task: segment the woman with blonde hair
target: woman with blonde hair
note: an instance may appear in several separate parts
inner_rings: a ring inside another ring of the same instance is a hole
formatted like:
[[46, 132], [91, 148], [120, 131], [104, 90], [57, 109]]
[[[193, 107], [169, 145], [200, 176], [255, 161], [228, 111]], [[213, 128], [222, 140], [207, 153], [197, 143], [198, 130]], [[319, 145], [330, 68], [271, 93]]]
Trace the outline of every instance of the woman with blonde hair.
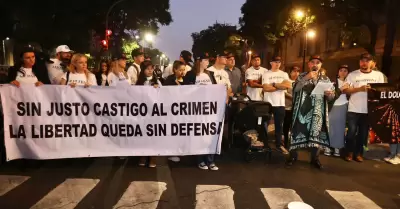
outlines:
[[119, 60], [117, 60], [112, 62], [111, 61], [110, 69], [110, 73], [108, 74], [108, 78], [107, 78], [109, 86], [130, 85], [131, 85], [131, 80], [125, 70], [123, 66], [122, 67]]
[[70, 64], [68, 72], [66, 72], [63, 76], [61, 80], [61, 85], [70, 85], [71, 87], [80, 86], [86, 86], [84, 87], [92, 86], [97, 86], [97, 83], [95, 75], [90, 72], [87, 67], [87, 62], [88, 58], [83, 54], [74, 54], [71, 59], [71, 64]]

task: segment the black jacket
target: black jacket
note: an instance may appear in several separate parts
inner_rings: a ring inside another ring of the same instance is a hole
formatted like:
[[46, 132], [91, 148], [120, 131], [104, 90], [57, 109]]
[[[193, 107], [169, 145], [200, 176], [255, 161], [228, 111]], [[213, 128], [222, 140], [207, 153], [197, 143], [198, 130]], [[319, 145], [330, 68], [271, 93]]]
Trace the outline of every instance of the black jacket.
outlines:
[[[169, 76], [164, 80], [163, 85], [168, 86], [179, 85], [176, 82], [176, 77], [175, 75], [171, 75]], [[183, 78], [183, 83], [179, 83], [182, 85], [186, 85], [185, 80], [185, 78]]]
[[[98, 87], [99, 86], [103, 85], [102, 84], [102, 72], [97, 72], [95, 75]], [[106, 82], [105, 86], [109, 86], [108, 80], [106, 77]]]
[[[185, 85], [192, 85], [196, 84], [196, 76], [195, 69], [190, 70], [192, 71], [187, 72], [184, 78], [184, 81]], [[214, 72], [205, 70], [206, 71], [207, 71], [210, 77], [210, 79], [212, 83], [213, 84], [217, 84], [216, 80], [214, 76]]]

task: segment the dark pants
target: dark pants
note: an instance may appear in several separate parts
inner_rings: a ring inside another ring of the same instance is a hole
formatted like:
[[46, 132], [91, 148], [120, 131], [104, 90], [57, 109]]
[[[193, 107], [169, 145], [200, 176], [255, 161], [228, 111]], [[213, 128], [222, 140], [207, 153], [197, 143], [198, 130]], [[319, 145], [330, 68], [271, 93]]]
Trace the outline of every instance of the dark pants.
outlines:
[[285, 114], [285, 107], [272, 107], [272, 112], [274, 116], [275, 134], [276, 145], [279, 149], [280, 146], [282, 146], [283, 125]]
[[207, 165], [209, 165], [213, 163], [214, 163], [214, 154], [210, 154], [206, 155], [199, 155], [197, 156], [197, 160], [198, 164], [202, 163], [203, 162]]
[[291, 128], [292, 122], [292, 110], [285, 110], [285, 114], [283, 126], [284, 144], [285, 148], [288, 149], [289, 149], [289, 132]]
[[[315, 147], [313, 147], [308, 149], [310, 149], [311, 157], [310, 155], [311, 159], [310, 161], [313, 162], [320, 159], [319, 158], [320, 149]], [[290, 153], [290, 157], [296, 159], [296, 161], [298, 157], [298, 153], [297, 150], [291, 150]]]
[[363, 153], [363, 147], [366, 142], [367, 142], [368, 138], [369, 127], [368, 120], [368, 114], [367, 114], [348, 112], [347, 116], [348, 126], [348, 130], [346, 140], [346, 148], [347, 152], [352, 153], [356, 156], [364, 154]]

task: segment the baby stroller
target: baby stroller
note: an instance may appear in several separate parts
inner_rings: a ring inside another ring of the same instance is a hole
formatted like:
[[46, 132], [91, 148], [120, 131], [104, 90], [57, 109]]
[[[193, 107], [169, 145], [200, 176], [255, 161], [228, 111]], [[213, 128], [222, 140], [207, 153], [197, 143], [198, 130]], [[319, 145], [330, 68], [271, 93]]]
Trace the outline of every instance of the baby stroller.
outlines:
[[267, 102], [257, 101], [253, 101], [245, 94], [238, 94], [231, 102], [231, 106], [238, 105], [242, 104], [244, 106], [241, 110], [239, 107], [239, 112], [233, 116], [229, 134], [230, 136], [230, 141], [232, 145], [238, 145], [245, 149], [244, 158], [246, 162], [250, 162], [256, 158], [256, 153], [265, 153], [265, 159], [271, 160], [272, 149], [268, 146], [268, 137], [266, 128], [265, 123], [271, 119], [272, 115], [272, 105]]

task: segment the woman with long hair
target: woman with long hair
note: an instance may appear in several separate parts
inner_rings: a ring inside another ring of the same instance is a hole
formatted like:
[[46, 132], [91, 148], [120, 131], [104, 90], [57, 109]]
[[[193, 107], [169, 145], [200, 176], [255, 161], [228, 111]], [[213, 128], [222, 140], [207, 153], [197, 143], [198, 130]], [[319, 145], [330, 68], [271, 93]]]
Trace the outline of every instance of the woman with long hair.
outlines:
[[[213, 72], [207, 70], [209, 63], [209, 57], [207, 53], [201, 55], [196, 58], [195, 68], [188, 72], [186, 75], [185, 81], [186, 81], [188, 85], [208, 85], [217, 84]], [[207, 170], [209, 169], [215, 171], [219, 169], [216, 165], [214, 161], [215, 154], [209, 154], [207, 155], [198, 155], [197, 158], [198, 167], [203, 170]]]
[[87, 61], [88, 59], [85, 54], [81, 54], [77, 53], [79, 54], [74, 54], [71, 59], [71, 63], [69, 67], [69, 71], [64, 74], [61, 80], [61, 85], [69, 85], [72, 87], [79, 86], [83, 86], [87, 87], [92, 86], [96, 86], [97, 84], [96, 78], [95, 75], [90, 72], [87, 67]]
[[107, 78], [109, 86], [130, 85], [131, 85], [131, 80], [128, 75], [124, 68], [124, 66], [122, 66], [118, 60], [111, 62], [110, 69], [110, 71]]
[[[140, 66], [141, 69], [136, 85], [147, 86], [152, 86], [156, 88], [157, 88], [162, 85], [161, 84], [161, 83], [153, 73], [154, 73], [154, 67], [151, 61], [147, 60], [143, 61]], [[150, 168], [155, 168], [156, 166], [156, 157], [152, 156], [141, 156], [139, 162], [139, 166], [145, 166], [147, 162]]]
[[184, 79], [185, 67], [186, 67], [184, 63], [178, 60], [176, 62], [175, 60], [172, 67], [173, 69], [173, 75], [168, 76], [164, 82], [164, 85], [168, 86], [169, 85], [183, 85], [184, 83]]
[[45, 84], [50, 84], [50, 80], [49, 80], [46, 68], [42, 68], [36, 64], [36, 58], [34, 49], [30, 47], [25, 47], [20, 55], [20, 61], [14, 66], [9, 69], [8, 74], [8, 82], [18, 87], [22, 84], [34, 84], [38, 86]]
[[99, 70], [96, 74], [97, 85], [98, 84], [100, 86], [109, 86], [108, 80], [107, 77], [109, 73], [110, 69], [110, 68], [109, 64], [107, 60], [102, 60], [100, 63]]
[[[349, 68], [348, 65], [341, 65], [338, 69], [337, 73], [337, 77], [335, 83], [334, 82], [335, 88], [335, 99], [329, 103], [329, 131], [330, 145], [334, 150], [334, 156], [340, 157], [340, 149], [345, 146], [345, 138], [346, 118], [348, 106], [348, 102], [347, 95], [341, 91], [349, 87], [349, 84], [345, 82], [345, 80], [349, 72]], [[324, 155], [331, 156], [331, 149], [326, 147]]]

